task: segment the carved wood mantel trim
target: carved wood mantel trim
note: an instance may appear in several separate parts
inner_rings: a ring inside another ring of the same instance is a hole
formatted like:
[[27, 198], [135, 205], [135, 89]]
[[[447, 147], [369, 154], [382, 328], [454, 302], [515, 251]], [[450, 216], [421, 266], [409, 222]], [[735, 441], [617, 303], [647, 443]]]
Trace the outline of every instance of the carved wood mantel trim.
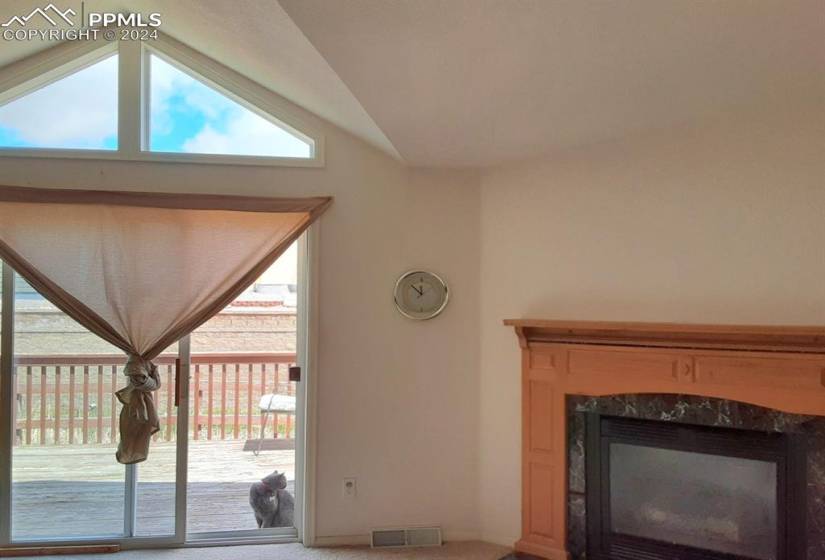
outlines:
[[528, 342], [554, 342], [574, 344], [602, 344], [627, 346], [652, 347], [756, 350], [825, 353], [825, 327], [681, 324], [671, 323], [609, 322], [514, 319], [504, 321], [505, 325], [515, 327], [523, 346]]
[[689, 394], [736, 400], [798, 414], [825, 415], [825, 327], [714, 325], [538, 320], [505, 320], [505, 325], [514, 327], [522, 350], [522, 537], [516, 544], [517, 550], [555, 560], [567, 559], [566, 542], [567, 490], [566, 395], [598, 396], [627, 393], [662, 393]]

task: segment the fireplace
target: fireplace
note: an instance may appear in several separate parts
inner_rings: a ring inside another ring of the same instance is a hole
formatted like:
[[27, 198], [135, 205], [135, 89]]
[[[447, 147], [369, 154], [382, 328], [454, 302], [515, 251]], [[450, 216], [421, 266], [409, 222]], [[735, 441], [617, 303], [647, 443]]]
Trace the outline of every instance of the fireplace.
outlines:
[[[590, 545], [592, 557], [653, 560], [730, 559], [824, 560], [825, 548], [825, 327], [629, 323], [517, 319], [504, 322], [515, 328], [521, 350], [522, 420], [522, 535], [515, 545], [517, 551], [554, 560], [580, 559]], [[598, 425], [600, 493], [595, 506], [587, 508], [583, 465], [587, 463], [583, 438], [569, 438], [579, 422], [583, 435], [585, 419], [568, 418], [569, 400], [595, 399], [596, 409], [576, 411], [665, 422], [669, 425], [618, 422]], [[604, 402], [632, 409], [636, 400], [641, 410], [600, 410]], [[653, 402], [666, 403], [652, 413], [645, 407]], [[637, 474], [646, 470], [647, 484], [641, 484]], [[611, 494], [611, 485], [626, 487]], [[595, 539], [588, 545], [587, 527]], [[679, 500], [679, 494], [692, 496], [690, 500]], [[736, 428], [738, 434], [721, 428]]]
[[805, 459], [803, 438], [795, 434], [763, 432], [606, 416], [588, 412], [586, 422], [587, 558], [611, 560], [700, 559], [797, 560], [805, 557]]

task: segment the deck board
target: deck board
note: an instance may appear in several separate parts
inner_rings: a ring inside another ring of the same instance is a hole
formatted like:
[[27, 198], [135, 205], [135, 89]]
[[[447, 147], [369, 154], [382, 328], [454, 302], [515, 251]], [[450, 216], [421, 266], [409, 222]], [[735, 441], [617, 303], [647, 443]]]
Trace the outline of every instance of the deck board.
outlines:
[[[15, 447], [13, 466], [13, 530], [15, 539], [55, 537], [117, 536], [122, 534], [125, 467], [114, 460], [114, 447], [107, 445]], [[286, 473], [289, 481], [288, 489], [294, 493], [294, 449], [263, 450], [257, 458], [251, 451], [244, 451], [244, 441], [193, 441], [189, 443], [188, 528], [189, 533], [254, 529], [255, 523], [248, 501], [249, 485], [276, 469]], [[174, 509], [175, 443], [154, 443], [147, 462], [138, 465], [137, 535], [170, 535], [174, 529]]]

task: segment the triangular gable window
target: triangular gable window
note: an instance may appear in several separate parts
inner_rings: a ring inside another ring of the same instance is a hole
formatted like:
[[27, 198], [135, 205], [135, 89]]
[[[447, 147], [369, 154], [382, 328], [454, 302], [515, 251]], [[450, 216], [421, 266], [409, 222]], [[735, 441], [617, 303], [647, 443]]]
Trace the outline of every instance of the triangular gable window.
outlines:
[[303, 119], [293, 105], [273, 92], [266, 94], [259, 85], [182, 44], [159, 34], [157, 39], [63, 43], [31, 58], [16, 62], [14, 67], [0, 68], [0, 156], [71, 157], [119, 160], [301, 166], [312, 167], [323, 165], [323, 137], [310, 119]]
[[0, 106], [0, 148], [40, 148], [96, 150], [118, 150], [118, 55], [113, 55], [65, 76]]
[[149, 151], [156, 152], [299, 158], [311, 158], [313, 154], [312, 142], [301, 138], [276, 121], [237, 102], [153, 53], [150, 57], [150, 98]]

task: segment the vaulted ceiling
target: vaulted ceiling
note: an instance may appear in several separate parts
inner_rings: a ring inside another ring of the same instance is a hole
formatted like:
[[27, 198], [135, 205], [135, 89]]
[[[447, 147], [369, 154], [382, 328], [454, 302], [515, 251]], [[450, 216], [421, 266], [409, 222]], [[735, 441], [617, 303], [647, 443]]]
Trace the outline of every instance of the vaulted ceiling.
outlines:
[[762, 107], [817, 98], [825, 102], [825, 3], [821, 0], [728, 0], [709, 2], [690, 0], [632, 0], [610, 2], [588, 0], [280, 0], [289, 15], [330, 64], [408, 162], [423, 165], [487, 165], [609, 139], [646, 129], [712, 116], [729, 110]]
[[[708, 3], [691, 0], [641, 0], [610, 2], [583, 0], [282, 0], [227, 2], [223, 0], [110, 0], [106, 2], [87, 0], [86, 7], [112, 6], [164, 14], [162, 30], [412, 165], [457, 167], [490, 165], [616, 138], [639, 131], [741, 111], [756, 111], [825, 101], [825, 3], [821, 0], [728, 0]], [[28, 53], [38, 47], [3, 44], [0, 65]], [[32, 1], [6, 0], [0, 8], [2, 18], [32, 6]]]

